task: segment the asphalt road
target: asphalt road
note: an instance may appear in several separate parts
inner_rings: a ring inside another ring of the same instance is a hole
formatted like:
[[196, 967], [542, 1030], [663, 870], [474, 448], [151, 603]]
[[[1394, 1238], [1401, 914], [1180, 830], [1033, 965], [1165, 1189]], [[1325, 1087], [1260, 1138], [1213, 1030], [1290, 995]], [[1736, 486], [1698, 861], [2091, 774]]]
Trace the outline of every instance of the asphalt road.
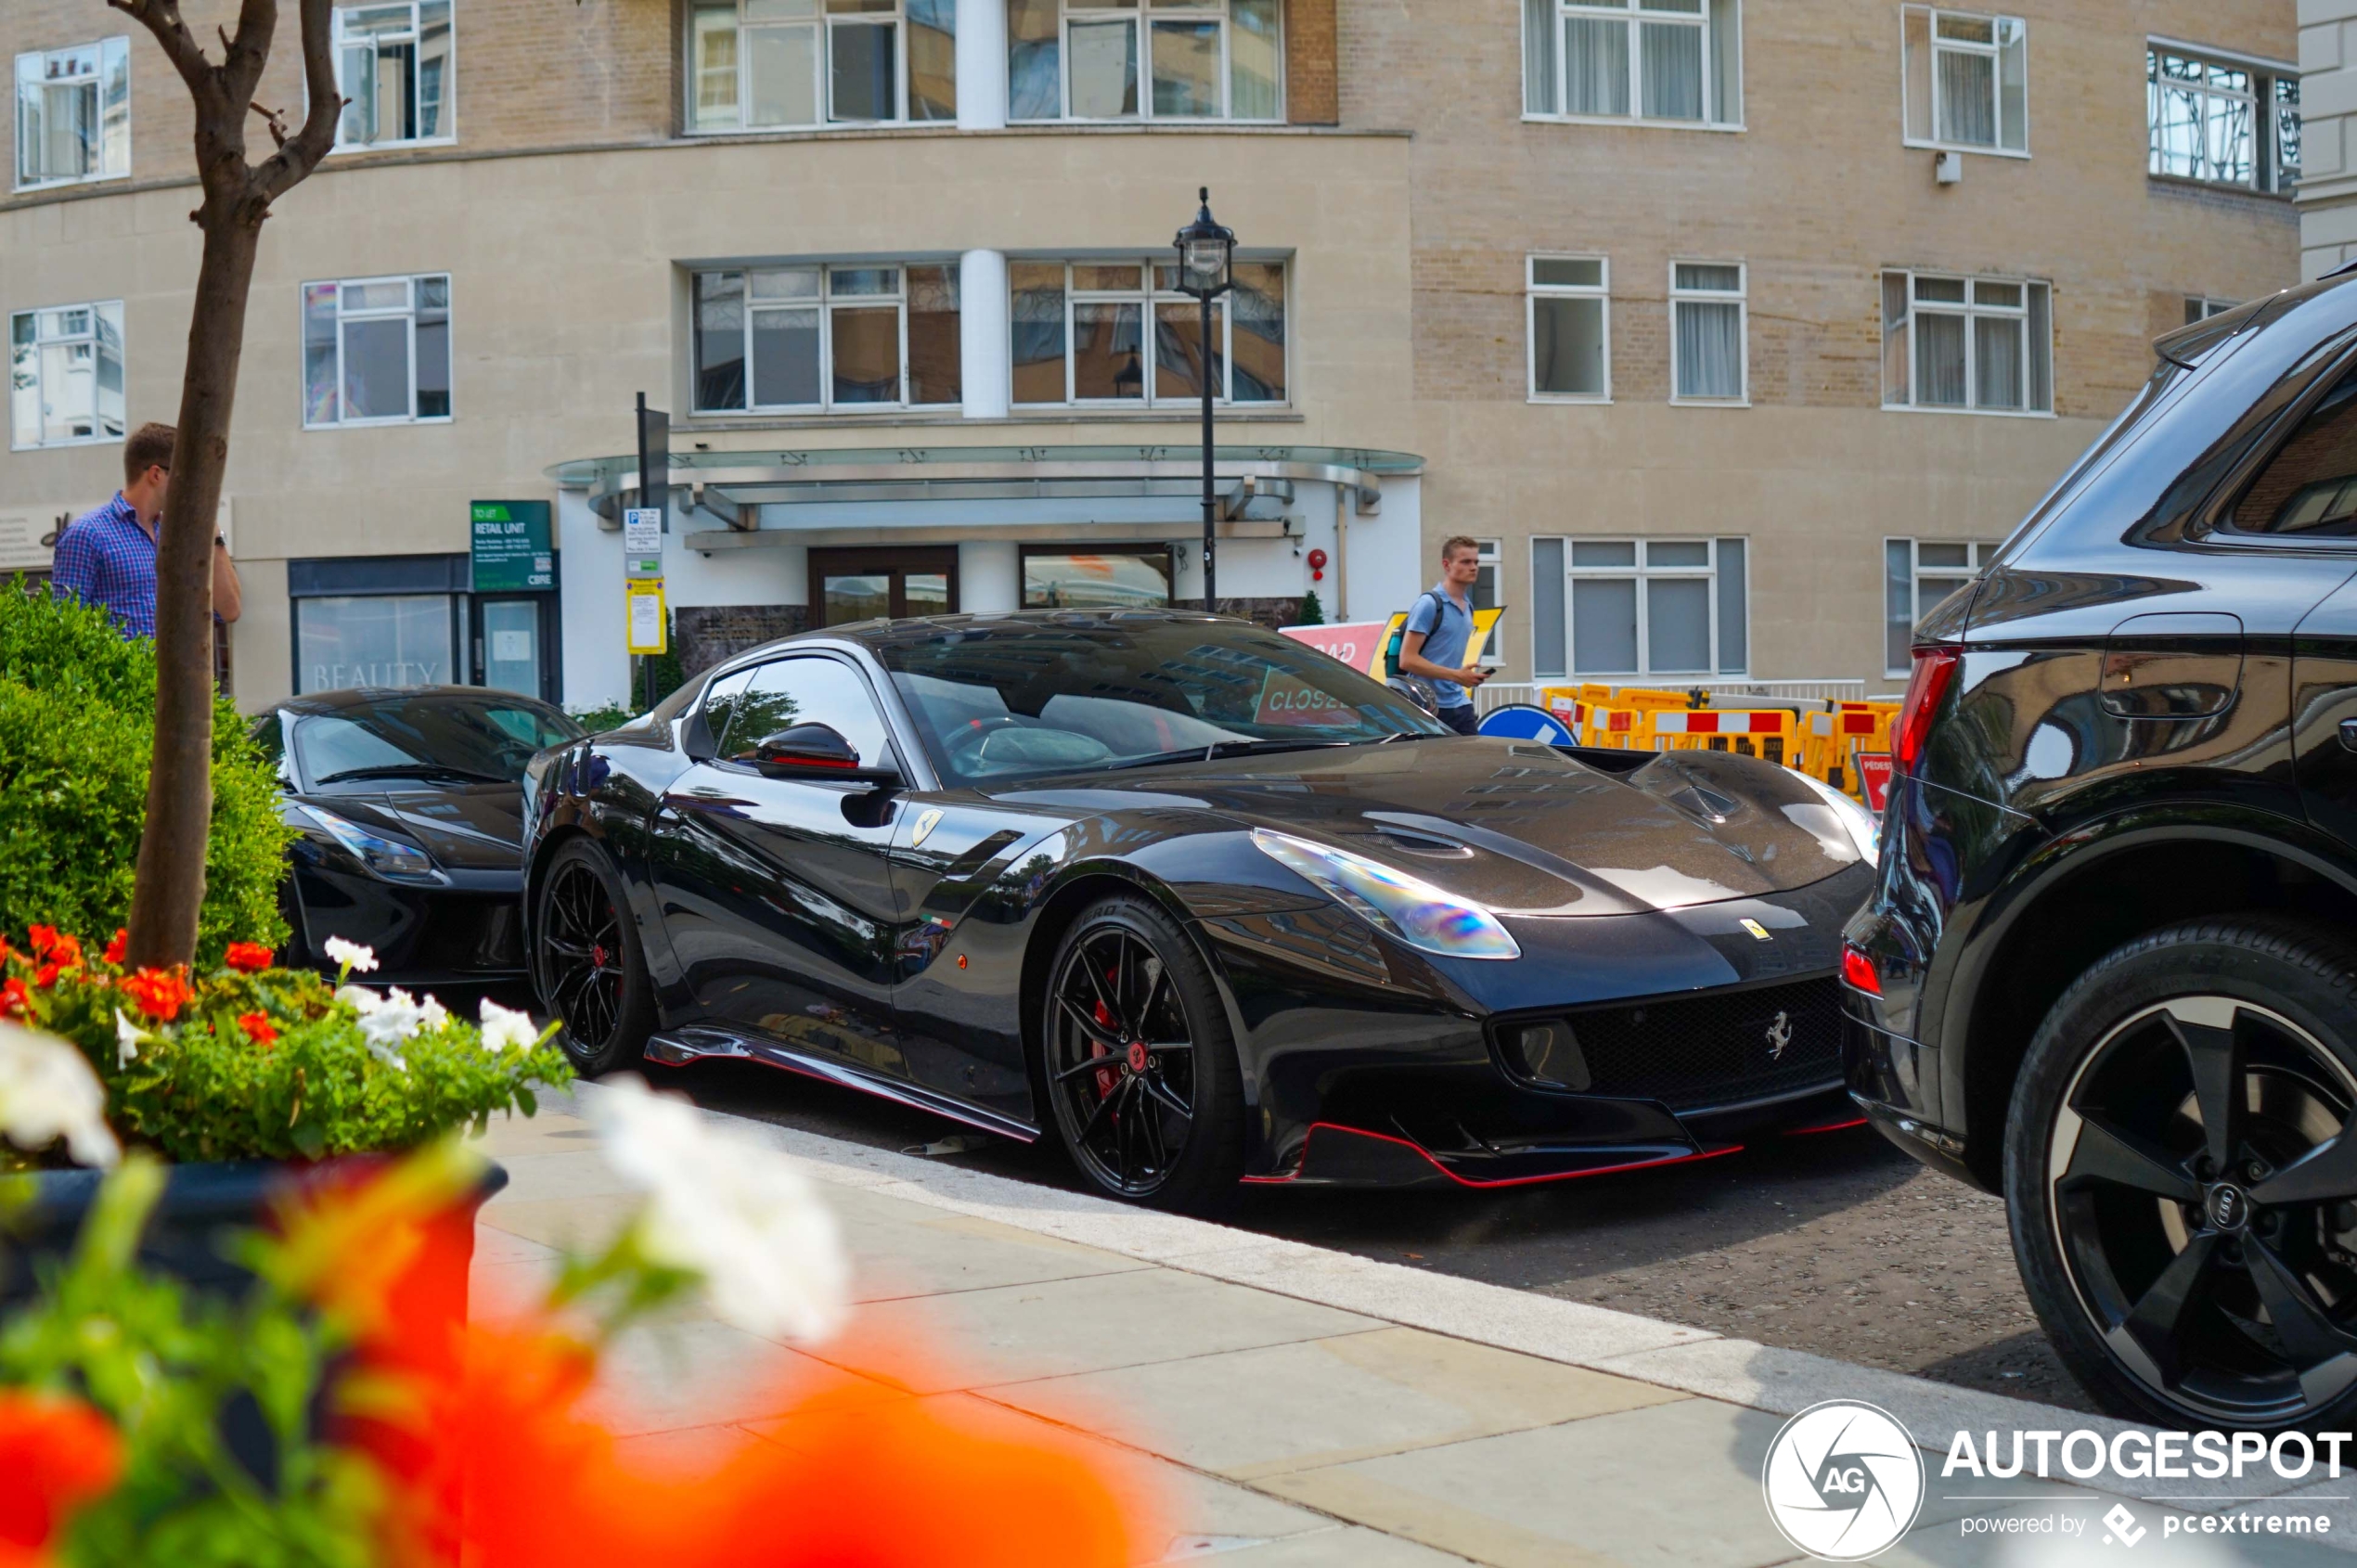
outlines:
[[[2081, 1409], [2093, 1408], [2041, 1334], [2016, 1275], [2001, 1202], [1924, 1170], [1866, 1127], [1770, 1141], [1718, 1160], [1490, 1193], [1251, 1189], [1229, 1222], [1263, 1233], [1691, 1325], [1784, 1347]], [[676, 1070], [650, 1067], [650, 1078], [708, 1107], [896, 1150], [970, 1137], [957, 1125], [852, 1092], [745, 1063], [713, 1061]], [[1035, 1183], [1080, 1188], [1059, 1147], [991, 1140], [933, 1156]]]

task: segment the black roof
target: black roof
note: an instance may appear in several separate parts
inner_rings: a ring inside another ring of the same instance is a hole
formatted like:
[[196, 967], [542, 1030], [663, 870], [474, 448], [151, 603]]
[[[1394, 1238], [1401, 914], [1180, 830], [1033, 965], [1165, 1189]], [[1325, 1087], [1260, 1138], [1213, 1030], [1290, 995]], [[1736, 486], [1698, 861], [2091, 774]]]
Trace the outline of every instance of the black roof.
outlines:
[[444, 701], [469, 704], [496, 701], [509, 705], [523, 704], [555, 713], [560, 711], [536, 698], [503, 689], [480, 687], [445, 685], [390, 688], [364, 687], [303, 694], [285, 698], [273, 705], [277, 711], [300, 713], [331, 714], [387, 702]]

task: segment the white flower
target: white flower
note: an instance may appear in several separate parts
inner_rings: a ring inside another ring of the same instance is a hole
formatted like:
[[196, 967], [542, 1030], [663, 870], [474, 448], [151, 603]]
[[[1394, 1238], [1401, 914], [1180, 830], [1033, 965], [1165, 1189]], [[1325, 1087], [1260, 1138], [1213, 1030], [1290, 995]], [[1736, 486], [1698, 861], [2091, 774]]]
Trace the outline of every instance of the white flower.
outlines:
[[339, 987], [333, 995], [333, 1000], [351, 1006], [363, 1016], [371, 1012], [381, 1004], [383, 995], [367, 987], [348, 983]]
[[419, 1005], [419, 1022], [422, 1030], [430, 1034], [439, 1034], [449, 1022], [449, 1014], [437, 998], [429, 993]]
[[62, 1136], [72, 1159], [86, 1166], [113, 1166], [120, 1159], [120, 1147], [104, 1119], [106, 1090], [85, 1058], [68, 1042], [7, 1022], [0, 1022], [0, 1134], [27, 1151], [44, 1150]]
[[406, 1060], [396, 1049], [398, 1043], [414, 1036], [431, 1016], [439, 1025], [448, 1015], [431, 996], [422, 1006], [407, 992], [395, 986], [383, 994], [348, 983], [337, 989], [333, 999], [349, 1005], [356, 1011], [362, 1035], [370, 1051], [389, 1065], [406, 1072]]
[[378, 960], [371, 947], [331, 935], [323, 945], [328, 957], [338, 963], [346, 975], [353, 970], [371, 972], [379, 968]]
[[849, 1265], [833, 1217], [806, 1179], [785, 1157], [707, 1119], [682, 1099], [656, 1095], [635, 1076], [607, 1078], [586, 1105], [609, 1163], [624, 1177], [650, 1193], [650, 1202], [637, 1222], [638, 1241], [648, 1259], [701, 1273], [714, 1311], [731, 1325], [759, 1336], [818, 1340], [840, 1329], [849, 1311]]
[[138, 1055], [137, 1046], [140, 1042], [150, 1039], [151, 1035], [130, 1022], [121, 1008], [117, 1007], [114, 1011], [118, 1047], [118, 1067], [127, 1067]]
[[480, 1003], [481, 1044], [485, 1050], [496, 1054], [511, 1047], [530, 1049], [538, 1043], [540, 1033], [527, 1012], [505, 1008], [485, 996]]

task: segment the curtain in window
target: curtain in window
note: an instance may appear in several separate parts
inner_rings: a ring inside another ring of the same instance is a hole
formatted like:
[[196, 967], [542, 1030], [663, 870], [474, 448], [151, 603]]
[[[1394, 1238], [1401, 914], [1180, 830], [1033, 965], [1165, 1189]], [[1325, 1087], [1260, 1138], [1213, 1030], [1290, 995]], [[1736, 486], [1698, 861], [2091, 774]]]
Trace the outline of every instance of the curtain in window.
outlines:
[[1274, 120], [1280, 113], [1280, 10], [1278, 0], [1230, 0], [1230, 24], [1228, 36], [1230, 69], [1230, 116], [1239, 119]]
[[2005, 148], [2018, 151], [2027, 149], [2027, 52], [2025, 25], [2019, 19], [1999, 18], [1995, 28], [2000, 49], [1998, 81], [2000, 139]]
[[2026, 286], [2029, 373], [2028, 407], [2049, 413], [2053, 408], [2051, 361], [2051, 344], [2049, 289], [2044, 283], [2032, 283]]
[[1525, 0], [1523, 39], [1524, 50], [1526, 113], [1549, 114], [1558, 113], [1555, 76], [1556, 66], [1552, 21], [1556, 12], [1556, 0]]
[[1629, 112], [1629, 95], [1627, 21], [1572, 16], [1564, 21], [1565, 47], [1564, 109], [1568, 114], [1621, 116]]
[[2021, 355], [2023, 323], [2015, 318], [1980, 316], [1975, 319], [1974, 362], [1977, 374], [1977, 407], [2016, 410], [2024, 405]]
[[1965, 405], [1966, 394], [1964, 317], [1954, 315], [1918, 312], [1914, 318], [1914, 345], [1916, 360], [1915, 403], [1923, 405], [1958, 407]]
[[1741, 307], [1732, 302], [1676, 301], [1675, 342], [1677, 395], [1681, 397], [1734, 399], [1743, 396]]
[[1742, 122], [1740, 11], [1738, 0], [1709, 0], [1710, 54], [1710, 119], [1714, 123], [1733, 124]]
[[742, 45], [749, 59], [750, 97], [743, 122], [748, 128], [815, 124], [819, 120], [817, 84], [818, 29], [811, 26], [760, 27], [745, 30]]
[[1703, 32], [1700, 27], [1673, 23], [1643, 22], [1640, 28], [1641, 66], [1642, 80], [1642, 115], [1653, 119], [1700, 121], [1703, 117]]
[[1943, 48], [1937, 53], [1938, 140], [1971, 146], [1996, 146], [1997, 140], [1994, 60], [1987, 55]]

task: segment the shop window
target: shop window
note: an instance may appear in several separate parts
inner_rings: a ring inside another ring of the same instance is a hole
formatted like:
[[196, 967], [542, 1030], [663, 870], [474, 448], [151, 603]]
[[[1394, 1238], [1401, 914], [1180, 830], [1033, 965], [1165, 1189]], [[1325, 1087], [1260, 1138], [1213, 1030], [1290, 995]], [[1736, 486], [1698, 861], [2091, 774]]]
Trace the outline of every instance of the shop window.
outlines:
[[17, 158], [16, 183], [19, 188], [128, 176], [131, 169], [128, 88], [129, 37], [116, 37], [67, 48], [19, 55], [15, 58]]
[[1042, 546], [1023, 551], [1024, 601], [1024, 609], [1134, 609], [1167, 607], [1172, 601], [1172, 553], [1165, 546], [1136, 549]]
[[337, 132], [340, 148], [375, 148], [448, 140], [453, 136], [451, 111], [455, 99], [451, 0], [374, 0], [370, 3], [341, 5], [334, 11], [334, 43], [338, 89], [346, 101]]
[[1534, 669], [1540, 677], [1566, 675], [1640, 677], [1740, 675], [1747, 669], [1747, 542], [1740, 537], [1709, 539], [1534, 539]]
[[125, 431], [122, 302], [111, 301], [19, 312], [10, 316], [12, 447], [23, 449], [122, 440]]
[[2153, 45], [2147, 48], [2148, 173], [2155, 175], [2288, 195], [2299, 176], [2301, 125], [2299, 77], [2291, 70], [2230, 57], [2207, 57], [2171, 45]]
[[1907, 144], [2027, 156], [2027, 25], [2021, 18], [1974, 14], [1913, 5], [1902, 6], [1902, 137]]
[[689, 11], [688, 125], [696, 133], [805, 128], [831, 125], [955, 120], [955, 0], [696, 0]]
[[1739, 0], [1523, 0], [1525, 114], [1535, 119], [1611, 120], [1738, 128], [1742, 119]]
[[294, 599], [297, 692], [312, 692], [362, 687], [403, 688], [457, 683], [454, 599], [447, 594], [305, 597]]
[[444, 420], [452, 417], [450, 280], [446, 273], [305, 284], [303, 288], [304, 422], [309, 428]]
[[[1018, 404], [1184, 405], [1199, 401], [1205, 371], [1201, 302], [1177, 290], [1175, 264], [1153, 261], [1073, 262], [1014, 261], [1009, 263], [1014, 401]], [[1212, 302], [1209, 373], [1216, 401], [1233, 404], [1281, 403], [1287, 399], [1285, 273], [1282, 263], [1236, 262], [1233, 289]]]
[[702, 412], [833, 409], [956, 404], [961, 399], [960, 282], [954, 263], [898, 266], [805, 264], [702, 273], [695, 275], [695, 410]]
[[1672, 402], [1742, 403], [1747, 395], [1745, 266], [1742, 263], [1672, 263], [1669, 293], [1673, 332]]
[[1535, 401], [1606, 401], [1610, 400], [1608, 263], [1604, 257], [1531, 257], [1527, 259], [1527, 330], [1530, 397]]
[[1273, 122], [1282, 119], [1282, 0], [1008, 0], [1010, 116], [1016, 121], [1224, 120]]
[[2049, 286], [2041, 281], [1889, 271], [1884, 274], [1884, 406], [2014, 415], [2053, 412]]
[[1912, 670], [1913, 628], [1927, 612], [1952, 593], [1967, 585], [1992, 559], [1998, 546], [1995, 542], [1959, 542], [1893, 538], [1886, 540], [1886, 675], [1905, 675]]

